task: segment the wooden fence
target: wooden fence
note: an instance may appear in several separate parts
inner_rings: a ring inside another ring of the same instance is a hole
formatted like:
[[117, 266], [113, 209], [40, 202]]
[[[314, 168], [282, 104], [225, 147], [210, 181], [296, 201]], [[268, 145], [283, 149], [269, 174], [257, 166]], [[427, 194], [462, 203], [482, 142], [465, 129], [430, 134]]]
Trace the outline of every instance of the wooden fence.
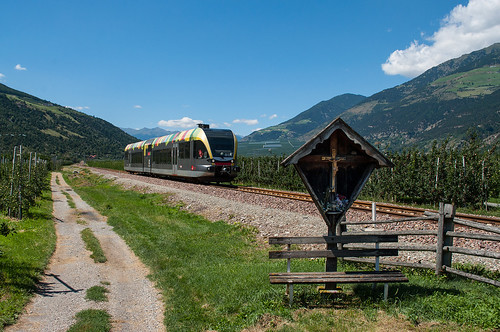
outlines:
[[[375, 203], [372, 204], [372, 220], [366, 221], [340, 222], [338, 232], [343, 235], [370, 234], [376, 235], [380, 234], [404, 236], [430, 236], [435, 237], [435, 245], [429, 244], [414, 244], [402, 242], [384, 246], [380, 248], [395, 249], [402, 251], [416, 251], [434, 253], [435, 257], [435, 264], [432, 260], [417, 263], [392, 260], [378, 260], [362, 258], [351, 258], [346, 260], [407, 267], [433, 269], [437, 275], [447, 272], [494, 285], [500, 286], [499, 281], [458, 270], [452, 267], [453, 254], [460, 254], [497, 260], [500, 259], [500, 252], [489, 250], [480, 250], [461, 247], [454, 245], [454, 239], [460, 238], [481, 241], [487, 241], [500, 242], [500, 227], [460, 219], [455, 217], [455, 209], [453, 205], [440, 203], [439, 213], [427, 213], [421, 217], [413, 217], [384, 220], [376, 220]], [[380, 225], [391, 223], [410, 223], [424, 221], [434, 224], [433, 229], [380, 230], [360, 231], [347, 230], [347, 227], [355, 228], [355, 226]], [[463, 226], [483, 231], [481, 233], [463, 232], [454, 231], [457, 224]], [[361, 249], [368, 248], [370, 245], [351, 245], [351, 248]]]

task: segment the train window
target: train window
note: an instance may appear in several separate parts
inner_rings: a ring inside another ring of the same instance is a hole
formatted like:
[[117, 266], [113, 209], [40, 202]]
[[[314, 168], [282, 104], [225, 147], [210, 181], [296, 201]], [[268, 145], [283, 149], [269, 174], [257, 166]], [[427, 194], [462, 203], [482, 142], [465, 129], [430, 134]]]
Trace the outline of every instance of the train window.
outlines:
[[171, 164], [172, 162], [172, 149], [170, 148], [168, 148], [164, 151], [166, 151], [166, 158], [165, 163], [167, 164]]
[[226, 137], [208, 137], [209, 143], [212, 151], [213, 157], [233, 157], [234, 149], [234, 140], [232, 136], [233, 135]]
[[166, 162], [167, 157], [166, 155], [167, 151], [164, 149], [160, 150], [154, 150], [153, 153], [153, 159], [154, 163], [158, 165], [167, 163]]
[[183, 143], [179, 143], [179, 158], [182, 159], [190, 159], [190, 146], [189, 142], [181, 142]]
[[141, 151], [137, 151], [139, 152], [133, 152], [132, 155], [132, 163], [135, 164], [142, 164], [143, 160], [143, 152]]
[[195, 142], [194, 140], [193, 157], [193, 158], [198, 159], [204, 159], [208, 158], [208, 153], [207, 149], [205, 145], [202, 141], [196, 140]]

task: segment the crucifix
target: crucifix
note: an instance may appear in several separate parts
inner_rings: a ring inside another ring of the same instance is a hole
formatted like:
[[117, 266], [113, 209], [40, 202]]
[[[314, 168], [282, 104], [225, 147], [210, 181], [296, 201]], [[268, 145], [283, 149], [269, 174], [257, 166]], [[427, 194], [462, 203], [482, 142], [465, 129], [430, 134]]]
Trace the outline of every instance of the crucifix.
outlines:
[[334, 147], [331, 150], [331, 156], [326, 157], [324, 156], [322, 157], [322, 161], [327, 161], [332, 163], [331, 170], [331, 191], [332, 193], [336, 193], [336, 175], [338, 170], [338, 166], [337, 162], [341, 160], [346, 160], [346, 157], [338, 157], [337, 155], [337, 151]]
[[325, 197], [323, 207], [326, 213], [331, 213], [338, 212], [338, 210], [335, 201], [336, 201], [337, 187], [337, 173], [339, 169], [338, 166], [338, 161], [346, 160], [346, 157], [340, 157], [337, 155], [338, 147], [338, 137], [334, 134], [330, 139], [330, 146], [331, 156], [324, 156], [320, 159], [323, 161], [330, 162], [331, 164], [331, 185], [325, 193]]

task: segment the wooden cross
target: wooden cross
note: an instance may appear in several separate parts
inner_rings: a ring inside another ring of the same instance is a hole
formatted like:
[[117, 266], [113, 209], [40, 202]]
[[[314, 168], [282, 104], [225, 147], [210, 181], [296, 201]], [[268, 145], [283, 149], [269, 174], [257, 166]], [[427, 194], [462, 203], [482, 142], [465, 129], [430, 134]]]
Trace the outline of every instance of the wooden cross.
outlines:
[[331, 156], [323, 157], [322, 156], [322, 161], [327, 161], [332, 163], [332, 168], [331, 191], [332, 193], [336, 192], [336, 176], [338, 169], [338, 167], [337, 162], [341, 160], [346, 160], [346, 157], [339, 157], [337, 156], [337, 152], [335, 148], [332, 148], [332, 151]]

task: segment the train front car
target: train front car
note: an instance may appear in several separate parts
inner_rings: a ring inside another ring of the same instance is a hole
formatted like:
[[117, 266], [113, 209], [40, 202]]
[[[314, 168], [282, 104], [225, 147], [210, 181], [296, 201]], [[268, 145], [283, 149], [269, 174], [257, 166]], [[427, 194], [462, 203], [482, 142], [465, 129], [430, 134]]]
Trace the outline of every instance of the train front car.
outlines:
[[[237, 139], [231, 130], [223, 129], [209, 129], [207, 125], [202, 125], [202, 130], [204, 131], [207, 141], [208, 153], [209, 159], [207, 160], [211, 165], [207, 167], [207, 171], [213, 173], [213, 181], [220, 182], [228, 182], [235, 178], [240, 168], [236, 165], [237, 143]], [[200, 155], [201, 153], [198, 148], [195, 152]]]
[[131, 144], [125, 148], [125, 170], [145, 174], [162, 175], [171, 177], [188, 178], [206, 182], [230, 182], [237, 174], [239, 168], [236, 164], [237, 140], [232, 131], [225, 129], [210, 129], [208, 125], [200, 124], [197, 128]]

